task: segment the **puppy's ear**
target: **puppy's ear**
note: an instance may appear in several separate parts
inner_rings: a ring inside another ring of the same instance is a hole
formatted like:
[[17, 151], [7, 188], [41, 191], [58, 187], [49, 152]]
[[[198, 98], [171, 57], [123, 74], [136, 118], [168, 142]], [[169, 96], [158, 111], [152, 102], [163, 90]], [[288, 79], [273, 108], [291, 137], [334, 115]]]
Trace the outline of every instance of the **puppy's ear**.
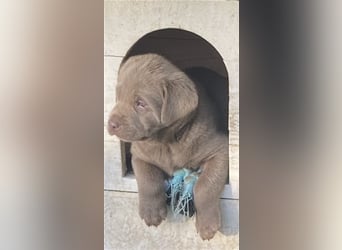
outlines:
[[169, 75], [167, 81], [163, 87], [163, 101], [161, 113], [161, 124], [168, 125], [184, 117], [197, 108], [198, 104], [198, 96], [195, 85], [183, 72], [176, 72]]

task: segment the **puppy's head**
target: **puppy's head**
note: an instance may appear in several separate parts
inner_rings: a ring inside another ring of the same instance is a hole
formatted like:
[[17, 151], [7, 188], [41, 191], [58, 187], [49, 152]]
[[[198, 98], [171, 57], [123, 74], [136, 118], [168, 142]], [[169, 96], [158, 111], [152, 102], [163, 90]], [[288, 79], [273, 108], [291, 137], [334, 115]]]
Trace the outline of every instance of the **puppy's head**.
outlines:
[[143, 140], [151, 137], [161, 129], [165, 128], [182, 119], [195, 110], [198, 104], [198, 95], [194, 83], [179, 69], [164, 58], [158, 55], [152, 54], [147, 54], [130, 57], [122, 66], [119, 71], [118, 81], [116, 91], [116, 104], [109, 117], [108, 126], [108, 130], [109, 134], [118, 136], [121, 140], [129, 142]]

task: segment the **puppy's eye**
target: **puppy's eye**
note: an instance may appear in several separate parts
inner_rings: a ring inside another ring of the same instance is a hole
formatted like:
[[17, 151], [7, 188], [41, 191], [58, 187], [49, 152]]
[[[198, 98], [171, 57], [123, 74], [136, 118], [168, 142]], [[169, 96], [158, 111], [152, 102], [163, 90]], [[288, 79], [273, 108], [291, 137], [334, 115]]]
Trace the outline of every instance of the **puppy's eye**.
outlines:
[[140, 109], [145, 109], [147, 105], [143, 100], [139, 99], [136, 101], [136, 107]]

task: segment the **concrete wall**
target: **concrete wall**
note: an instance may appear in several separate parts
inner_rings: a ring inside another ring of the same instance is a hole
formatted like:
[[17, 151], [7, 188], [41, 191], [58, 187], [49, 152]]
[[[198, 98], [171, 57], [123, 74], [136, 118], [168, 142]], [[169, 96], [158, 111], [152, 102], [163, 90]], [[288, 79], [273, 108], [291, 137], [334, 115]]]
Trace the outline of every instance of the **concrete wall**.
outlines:
[[238, 188], [239, 178], [238, 170], [239, 164], [238, 152], [239, 148], [239, 84], [238, 15], [239, 1], [157, 1], [153, 2], [133, 1], [111, 1], [105, 0], [105, 46], [104, 50], [105, 80], [104, 126], [108, 118], [108, 114], [114, 104], [116, 78], [119, 65], [129, 48], [143, 36], [153, 31], [166, 28], [179, 28], [193, 32], [205, 39], [220, 53], [229, 75], [229, 127], [230, 143], [229, 147], [230, 157], [230, 185], [225, 189], [230, 191], [221, 198], [222, 218], [222, 230], [209, 242], [203, 242], [197, 234], [193, 218], [186, 222], [178, 222], [170, 218], [162, 223], [158, 228], [148, 228], [138, 216], [138, 208], [137, 190], [134, 176], [122, 177], [119, 141], [114, 137], [109, 137], [104, 127], [105, 168], [105, 249], [238, 249], [239, 213], [239, 192]]

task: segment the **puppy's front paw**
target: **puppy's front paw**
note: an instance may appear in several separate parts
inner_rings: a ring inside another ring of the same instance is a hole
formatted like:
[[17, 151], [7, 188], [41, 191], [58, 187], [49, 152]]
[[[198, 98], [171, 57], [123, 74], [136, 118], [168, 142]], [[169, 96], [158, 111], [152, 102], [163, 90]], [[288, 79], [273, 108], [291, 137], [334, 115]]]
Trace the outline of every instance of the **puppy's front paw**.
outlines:
[[166, 218], [167, 214], [167, 210], [165, 201], [161, 201], [157, 202], [158, 201], [152, 201], [148, 202], [144, 201], [146, 202], [141, 202], [139, 206], [139, 212], [140, 216], [145, 222], [147, 226], [157, 226]]
[[221, 225], [220, 215], [218, 211], [213, 213], [201, 214], [197, 214], [196, 217], [196, 227], [197, 231], [200, 235], [200, 237], [204, 240], [209, 240], [213, 238], [216, 232], [220, 229]]

